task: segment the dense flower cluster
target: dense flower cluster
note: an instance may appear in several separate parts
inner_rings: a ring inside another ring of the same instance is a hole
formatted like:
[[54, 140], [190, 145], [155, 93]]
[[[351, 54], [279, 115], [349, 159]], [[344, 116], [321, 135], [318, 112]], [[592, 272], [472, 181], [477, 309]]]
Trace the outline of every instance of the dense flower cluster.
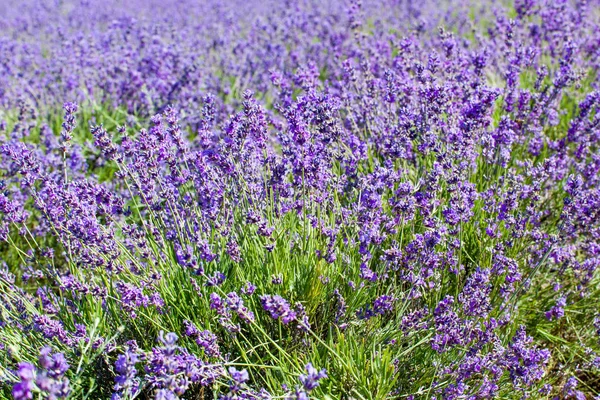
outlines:
[[27, 0], [14, 7], [0, 7], [0, 51], [12, 56], [0, 65], [0, 333], [0, 398], [302, 399], [319, 398], [590, 398], [600, 395], [600, 161], [600, 3], [596, 0], [517, 0], [507, 3], [455, 0], [414, 2], [393, 0], [275, 1], [67, 1]]
[[69, 379], [64, 377], [69, 367], [63, 353], [58, 353], [52, 354], [52, 349], [48, 347], [44, 347], [40, 352], [38, 361], [40, 368], [36, 368], [33, 364], [26, 362], [19, 363], [16, 373], [19, 379], [18, 383], [14, 384], [12, 391], [13, 398], [17, 400], [33, 399], [34, 393], [38, 393], [45, 398], [54, 399], [66, 399], [70, 392]]

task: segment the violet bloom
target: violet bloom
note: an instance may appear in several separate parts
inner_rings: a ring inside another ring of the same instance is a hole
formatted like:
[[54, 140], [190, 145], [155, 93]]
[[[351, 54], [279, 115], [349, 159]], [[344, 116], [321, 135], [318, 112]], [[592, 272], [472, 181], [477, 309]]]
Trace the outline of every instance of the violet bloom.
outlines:
[[392, 296], [382, 295], [375, 300], [373, 306], [373, 312], [376, 314], [382, 315], [388, 312], [392, 311], [395, 299]]
[[228, 369], [230, 375], [232, 379], [232, 382], [230, 386], [230, 392], [235, 393], [241, 390], [242, 386], [249, 380], [249, 374], [245, 369], [241, 370], [236, 370], [233, 366]]
[[459, 345], [463, 344], [466, 339], [464, 332], [465, 328], [464, 321], [461, 320], [453, 308], [454, 298], [450, 296], [446, 296], [433, 311], [434, 321], [436, 333], [430, 342], [433, 349], [440, 353], [447, 351], [453, 346]]
[[113, 399], [119, 399], [123, 396], [127, 397], [132, 396], [136, 393], [139, 387], [139, 378], [137, 378], [137, 372], [136, 365], [139, 361], [139, 355], [128, 348], [124, 354], [119, 355], [115, 363], [115, 370], [117, 373], [115, 380], [114, 390], [118, 392], [113, 394]]
[[493, 286], [490, 283], [490, 270], [477, 268], [469, 277], [462, 292], [458, 297], [459, 300], [466, 315], [481, 317], [485, 317], [489, 312], [491, 308], [489, 297]]
[[33, 398], [34, 381], [36, 373], [35, 367], [31, 364], [26, 362], [22, 362], [18, 364], [17, 376], [21, 379], [13, 386], [12, 393], [15, 400], [28, 400]]
[[327, 378], [326, 370], [322, 369], [321, 371], [317, 371], [310, 362], [306, 365], [307, 375], [300, 375], [300, 380], [305, 390], [310, 391], [314, 390], [315, 388], [319, 386], [319, 381], [322, 379]]
[[63, 376], [69, 368], [69, 365], [66, 360], [62, 353], [56, 353], [52, 355], [51, 354], [52, 349], [49, 347], [45, 347], [40, 351], [39, 362], [41, 367], [52, 377], [57, 379]]
[[242, 294], [249, 296], [250, 296], [255, 292], [256, 288], [256, 286], [250, 282], [248, 280], [241, 289]]
[[586, 399], [586, 395], [582, 392], [576, 389], [578, 385], [578, 380], [574, 377], [570, 377], [563, 388], [564, 397], [565, 399], [584, 400]]
[[217, 293], [214, 292], [210, 294], [210, 309], [211, 309], [215, 310], [218, 314], [222, 316], [229, 317], [230, 315], [225, 302]]
[[226, 276], [221, 272], [219, 271], [215, 271], [215, 273], [211, 276], [207, 276], [207, 281], [205, 285], [209, 287], [218, 286], [219, 286], [226, 280]]
[[296, 313], [290, 308], [290, 304], [284, 299], [278, 295], [262, 295], [260, 299], [262, 306], [265, 311], [269, 312], [272, 318], [277, 319], [281, 318], [281, 320], [285, 325], [292, 321], [296, 318]]
[[545, 312], [545, 315], [547, 319], [551, 321], [554, 319], [559, 319], [563, 317], [564, 315], [564, 308], [566, 305], [566, 298], [562, 295], [556, 302], [556, 303], [549, 311]]
[[524, 326], [521, 326], [514, 335], [502, 362], [509, 371], [511, 378], [515, 385], [527, 387], [542, 379], [545, 372], [545, 367], [550, 357], [550, 352], [546, 349], [539, 349], [533, 345], [533, 338], [527, 335]]
[[51, 399], [58, 399], [67, 398], [70, 392], [69, 380], [64, 375], [69, 370], [69, 365], [62, 353], [51, 354], [51, 347], [45, 347], [40, 351], [39, 362], [41, 369], [36, 369], [32, 363], [23, 362], [18, 365], [17, 375], [21, 380], [13, 386], [13, 397], [16, 399], [33, 399], [33, 391], [41, 391], [47, 397]]
[[244, 306], [243, 299], [235, 292], [230, 292], [226, 298], [227, 305], [229, 309], [237, 313], [239, 317], [243, 320], [248, 323], [253, 323], [255, 319], [254, 313]]
[[200, 331], [192, 322], [188, 321], [184, 321], [185, 330], [185, 334], [195, 339], [196, 343], [200, 346], [204, 348], [205, 354], [211, 357], [221, 357], [218, 342], [218, 337], [210, 331], [206, 330]]
[[67, 102], [62, 106], [65, 112], [64, 119], [62, 126], [61, 136], [62, 142], [61, 146], [64, 152], [66, 152], [71, 141], [73, 136], [73, 132], [76, 124], [75, 112], [76, 114], [78, 107], [76, 103]]
[[327, 378], [326, 370], [317, 371], [310, 362], [306, 365], [307, 375], [300, 375], [299, 379], [302, 384], [302, 387], [296, 387], [293, 393], [285, 398], [288, 400], [309, 400], [310, 398], [309, 393], [317, 387], [318, 387], [321, 379]]

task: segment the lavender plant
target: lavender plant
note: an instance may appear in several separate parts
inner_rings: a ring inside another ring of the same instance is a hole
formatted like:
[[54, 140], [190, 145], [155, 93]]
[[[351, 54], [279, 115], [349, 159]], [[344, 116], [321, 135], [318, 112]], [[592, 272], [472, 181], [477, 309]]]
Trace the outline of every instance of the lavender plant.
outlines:
[[600, 396], [600, 85], [600, 2], [589, 0], [518, 0], [507, 2], [360, 0], [260, 2], [159, 2], [127, 2], [30, 0], [1, 9], [0, 48], [12, 58], [0, 64], [0, 343], [0, 398], [225, 399], [381, 399], [594, 398]]

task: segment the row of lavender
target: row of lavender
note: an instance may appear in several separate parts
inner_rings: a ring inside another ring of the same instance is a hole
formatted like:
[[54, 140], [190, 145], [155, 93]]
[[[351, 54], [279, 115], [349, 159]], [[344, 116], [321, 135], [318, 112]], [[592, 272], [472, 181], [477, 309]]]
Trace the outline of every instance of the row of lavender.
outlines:
[[0, 153], [0, 252], [5, 262], [0, 274], [0, 398], [221, 398], [225, 399], [310, 398], [592, 398], [600, 393], [600, 122], [597, 74], [600, 63], [600, 4], [593, 1], [518, 1], [508, 4], [448, 0], [442, 4], [390, 1], [254, 2], [32, 2], [5, 8], [0, 28], [0, 50], [9, 56], [0, 65], [1, 138]]

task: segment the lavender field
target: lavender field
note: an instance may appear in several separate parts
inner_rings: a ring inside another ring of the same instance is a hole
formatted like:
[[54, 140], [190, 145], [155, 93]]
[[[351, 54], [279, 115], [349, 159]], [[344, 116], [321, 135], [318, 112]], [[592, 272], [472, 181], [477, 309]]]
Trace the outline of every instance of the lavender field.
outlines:
[[0, 399], [224, 399], [600, 399], [600, 0], [226, 0], [0, 0]]

